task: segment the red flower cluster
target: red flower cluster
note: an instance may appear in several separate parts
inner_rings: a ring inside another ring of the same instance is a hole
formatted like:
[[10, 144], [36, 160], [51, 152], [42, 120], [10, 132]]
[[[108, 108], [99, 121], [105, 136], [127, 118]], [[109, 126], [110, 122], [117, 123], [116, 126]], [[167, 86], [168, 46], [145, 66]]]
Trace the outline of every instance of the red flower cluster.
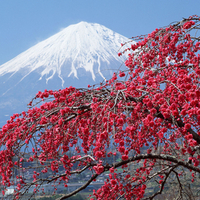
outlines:
[[[0, 130], [0, 183], [3, 196], [7, 187], [16, 186], [14, 198], [18, 199], [22, 191], [28, 189], [31, 185], [35, 185], [35, 193], [40, 188], [40, 184], [52, 182], [56, 185], [60, 182], [66, 187], [72, 174], [78, 174], [87, 170], [91, 170], [91, 179], [85, 184], [89, 184], [104, 172], [109, 172], [103, 186], [98, 190], [93, 192], [92, 199], [116, 199], [122, 197], [126, 199], [140, 199], [144, 197], [146, 189], [156, 180], [161, 193], [164, 189], [164, 184], [171, 179], [170, 173], [174, 173], [178, 183], [181, 182], [182, 173], [181, 169], [184, 168], [200, 174], [199, 166], [200, 156], [199, 152], [200, 138], [200, 46], [199, 37], [190, 35], [200, 23], [198, 17], [192, 17], [183, 24], [179, 23], [171, 25], [166, 28], [157, 29], [126, 49], [130, 53], [125, 63], [127, 71], [115, 73], [110, 80], [96, 88], [89, 85], [87, 89], [78, 89], [71, 87], [56, 91], [51, 91], [38, 92], [35, 98], [30, 103], [31, 107], [28, 111], [21, 114], [14, 114]], [[30, 184], [23, 175], [28, 170], [34, 171]], [[48, 178], [43, 178], [48, 172]], [[195, 181], [195, 174], [191, 179]]]
[[193, 21], [190, 21], [186, 22], [183, 26], [184, 29], [188, 29], [192, 27], [193, 24], [194, 26], [195, 22]]

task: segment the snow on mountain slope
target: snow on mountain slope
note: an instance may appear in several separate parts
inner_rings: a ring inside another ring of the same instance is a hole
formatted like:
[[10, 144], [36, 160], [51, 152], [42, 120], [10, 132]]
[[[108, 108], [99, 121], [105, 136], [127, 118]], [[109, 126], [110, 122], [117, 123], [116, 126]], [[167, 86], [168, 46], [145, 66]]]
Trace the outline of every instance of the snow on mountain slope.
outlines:
[[75, 87], [87, 87], [88, 83], [92, 85], [112, 76], [113, 72], [118, 69], [125, 59], [125, 56], [118, 57], [118, 52], [121, 46], [121, 43], [126, 43], [129, 39], [101, 25], [94, 23], [81, 22], [77, 24], [71, 25], [54, 35], [30, 48], [4, 64], [0, 66], [0, 109], [1, 113], [0, 118], [0, 127], [5, 121], [5, 116], [7, 116], [7, 120], [11, 114], [25, 110], [27, 104], [35, 95], [39, 90], [43, 91], [45, 89], [59, 89], [63, 87], [67, 87], [71, 85]]
[[78, 77], [77, 69], [83, 68], [87, 71], [91, 73], [92, 79], [95, 80], [96, 76], [93, 68], [96, 63], [98, 67], [98, 72], [102, 78], [105, 78], [101, 70], [101, 61], [110, 64], [110, 60], [122, 61], [120, 56], [119, 58], [116, 52], [120, 49], [120, 44], [125, 42], [129, 39], [101, 25], [93, 23], [81, 22], [75, 25], [71, 25], [58, 33], [47, 39], [37, 44], [6, 63], [0, 66], [0, 76], [1, 76], [7, 73], [15, 73], [21, 69], [25, 69], [26, 73], [23, 78], [32, 72], [42, 67], [43, 68], [40, 72], [40, 80], [46, 74], [46, 81], [52, 78], [57, 73], [58, 77], [62, 80], [62, 85], [65, 81], [62, 72], [62, 68], [67, 64], [65, 63], [70, 63], [70, 69], [67, 75], [68, 77], [73, 76]]

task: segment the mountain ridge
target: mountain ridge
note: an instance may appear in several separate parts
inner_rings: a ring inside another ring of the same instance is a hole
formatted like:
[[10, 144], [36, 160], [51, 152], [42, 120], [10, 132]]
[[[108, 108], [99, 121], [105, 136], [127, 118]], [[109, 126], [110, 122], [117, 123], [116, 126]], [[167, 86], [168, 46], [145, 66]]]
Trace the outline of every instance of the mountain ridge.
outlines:
[[41, 72], [40, 80], [45, 75], [47, 76], [46, 81], [50, 79], [57, 73], [59, 78], [60, 78], [64, 84], [64, 80], [62, 74], [62, 67], [67, 64], [67, 62], [71, 63], [70, 70], [67, 75], [69, 77], [73, 75], [78, 79], [77, 71], [79, 68], [83, 68], [91, 73], [92, 78], [95, 82], [96, 77], [93, 68], [94, 64], [98, 64], [98, 71], [101, 77], [105, 79], [104, 75], [101, 72], [101, 62], [105, 62], [109, 65], [111, 59], [122, 61], [121, 57], [119, 58], [117, 54], [117, 48], [120, 49], [120, 44], [126, 42], [128, 38], [126, 38], [115, 32], [101, 25], [94, 23], [81, 22], [75, 25], [71, 25], [54, 35], [28, 49], [9, 61], [4, 64], [0, 66], [0, 77], [7, 73], [16, 73], [19, 69], [24, 68], [30, 73], [36, 70], [41, 67], [45, 68]]
[[1, 112], [0, 119], [0, 125], [11, 115], [26, 109], [27, 104], [35, 95], [39, 90], [50, 89], [56, 90], [70, 86], [79, 87], [87, 87], [88, 84], [93, 85], [111, 77], [114, 71], [119, 68], [126, 58], [125, 55], [118, 57], [118, 50], [122, 48], [121, 43], [126, 43], [129, 39], [101, 25], [94, 23], [81, 22], [77, 24], [71, 25], [52, 36], [42, 41], [0, 66], [0, 108]]

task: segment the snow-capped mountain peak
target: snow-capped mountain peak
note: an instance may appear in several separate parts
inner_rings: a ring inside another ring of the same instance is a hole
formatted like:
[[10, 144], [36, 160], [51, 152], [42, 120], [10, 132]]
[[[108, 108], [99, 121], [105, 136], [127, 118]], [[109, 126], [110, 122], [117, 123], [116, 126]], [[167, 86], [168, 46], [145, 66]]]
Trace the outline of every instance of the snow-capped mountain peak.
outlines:
[[129, 39], [101, 25], [94, 23], [81, 22], [77, 24], [71, 25], [45, 40], [40, 42], [17, 56], [11, 60], [0, 66], [0, 108], [1, 112], [0, 119], [0, 126], [14, 113], [20, 112], [27, 109], [27, 105], [38, 91], [50, 90], [48, 89], [57, 90], [66, 87], [73, 86], [78, 88], [87, 87], [88, 84], [93, 85], [97, 83], [102, 82], [105, 78], [108, 79], [112, 77], [113, 72], [119, 68], [125, 59], [122, 56], [118, 57], [118, 52], [121, 46], [121, 43], [126, 43]]
[[73, 76], [79, 79], [78, 70], [83, 69], [91, 74], [93, 80], [95, 81], [97, 73], [105, 80], [101, 67], [103, 62], [109, 65], [112, 60], [118, 61], [122, 62], [121, 57], [118, 57], [117, 52], [119, 50], [121, 43], [125, 42], [129, 39], [109, 29], [104, 26], [94, 23], [88, 23], [83, 21], [77, 24], [71, 25], [45, 40], [37, 44], [26, 51], [20, 54], [11, 60], [4, 64], [0, 66], [0, 76], [3, 76], [4, 74], [11, 73], [12, 75], [21, 70], [23, 74], [22, 80], [32, 72], [34, 71], [40, 74], [39, 81], [45, 77], [47, 84], [50, 79], [52, 79], [56, 73], [62, 81], [62, 86], [67, 78], [64, 77], [69, 77]]

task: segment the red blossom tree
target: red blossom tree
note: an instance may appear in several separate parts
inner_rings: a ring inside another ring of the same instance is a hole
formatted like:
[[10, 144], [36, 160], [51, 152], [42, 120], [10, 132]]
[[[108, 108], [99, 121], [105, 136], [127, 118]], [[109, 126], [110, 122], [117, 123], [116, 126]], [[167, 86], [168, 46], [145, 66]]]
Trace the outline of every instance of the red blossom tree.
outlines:
[[[199, 163], [200, 159], [200, 56], [200, 38], [199, 34], [200, 20], [199, 16], [193, 16], [164, 28], [160, 28], [147, 35], [133, 38], [137, 43], [133, 44], [127, 43], [130, 47], [117, 55], [121, 56], [125, 51], [129, 51], [128, 59], [124, 62], [128, 70], [119, 73], [115, 73], [111, 79], [98, 87], [93, 86], [86, 89], [78, 89], [71, 87], [56, 91], [50, 91], [39, 92], [30, 104], [30, 109], [20, 114], [14, 114], [0, 130], [0, 180], [1, 190], [4, 195], [7, 188], [15, 185], [15, 192], [12, 199], [20, 199], [34, 186], [34, 194], [43, 190], [43, 184], [51, 184], [54, 191], [59, 183], [67, 187], [70, 181], [71, 175], [84, 173], [90, 176], [80, 187], [72, 192], [66, 193], [58, 199], [65, 199], [79, 192], [95, 181], [102, 174], [109, 173], [101, 188], [92, 192], [90, 199], [102, 199], [106, 200], [115, 199], [153, 199], [166, 191], [174, 191], [177, 198], [183, 199], [188, 194], [185, 183], [194, 184], [200, 173]], [[32, 179], [27, 179], [25, 175], [27, 171], [33, 172]]]

